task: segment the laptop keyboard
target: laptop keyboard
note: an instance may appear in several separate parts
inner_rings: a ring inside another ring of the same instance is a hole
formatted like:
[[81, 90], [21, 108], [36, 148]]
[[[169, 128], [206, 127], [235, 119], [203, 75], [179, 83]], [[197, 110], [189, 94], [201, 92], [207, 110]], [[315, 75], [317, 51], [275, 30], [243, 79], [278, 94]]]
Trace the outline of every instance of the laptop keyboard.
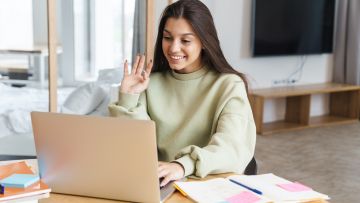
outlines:
[[162, 187], [160, 187], [160, 200], [163, 201], [167, 199], [169, 196], [170, 198], [171, 193], [172, 195], [175, 190], [174, 186], [173, 188], [173, 183], [171, 182], [166, 185]]
[[[160, 187], [160, 198], [161, 202], [165, 201], [165, 200], [172, 195], [175, 191], [176, 190], [174, 186], [173, 188], [173, 181], [170, 182], [166, 185], [162, 187]], [[182, 178], [182, 179], [178, 181], [185, 181], [188, 179], [186, 178]], [[162, 179], [161, 177], [159, 180], [159, 183], [161, 183]]]

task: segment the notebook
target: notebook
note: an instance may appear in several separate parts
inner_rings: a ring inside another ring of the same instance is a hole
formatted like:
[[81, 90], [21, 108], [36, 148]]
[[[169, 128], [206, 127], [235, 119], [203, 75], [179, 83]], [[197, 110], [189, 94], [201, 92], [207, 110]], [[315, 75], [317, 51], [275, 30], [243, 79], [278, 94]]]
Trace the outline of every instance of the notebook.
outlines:
[[[5, 187], [5, 191], [4, 194], [0, 194], [0, 201], [6, 201], [21, 198], [24, 200], [24, 197], [30, 197], [38, 195], [46, 195], [51, 191], [49, 187], [44, 183], [40, 180], [33, 183], [25, 188], [19, 188]], [[3, 180], [9, 177], [13, 174], [23, 174], [34, 175], [33, 171], [30, 168], [24, 161], [20, 161], [22, 162], [17, 162], [9, 164], [4, 165], [0, 165], [0, 180]]]
[[11, 175], [10, 176], [0, 180], [0, 185], [2, 185], [4, 187], [23, 188], [25, 188], [34, 183], [38, 181], [39, 181], [39, 176], [32, 174], [23, 174], [15, 173]]
[[[109, 117], [85, 116], [43, 112], [32, 112], [31, 115], [40, 174], [41, 179], [50, 186], [53, 192], [110, 199], [140, 202], [160, 202], [160, 192], [159, 181], [157, 173], [158, 162], [157, 154], [155, 126], [154, 121], [136, 120], [120, 117], [115, 118]], [[163, 199], [169, 196], [175, 189], [166, 187], [168, 194], [162, 194]]]
[[331, 199], [326, 195], [315, 191], [309, 187], [297, 182], [292, 182], [271, 173], [267, 174], [257, 175], [235, 175], [224, 178], [218, 178], [205, 181], [189, 182], [175, 182], [175, 187], [183, 194], [198, 202], [217, 203], [224, 203], [222, 202], [231, 203], [239, 202], [250, 203], [281, 202], [293, 203], [291, 202], [303, 202], [321, 200], [326, 200]]

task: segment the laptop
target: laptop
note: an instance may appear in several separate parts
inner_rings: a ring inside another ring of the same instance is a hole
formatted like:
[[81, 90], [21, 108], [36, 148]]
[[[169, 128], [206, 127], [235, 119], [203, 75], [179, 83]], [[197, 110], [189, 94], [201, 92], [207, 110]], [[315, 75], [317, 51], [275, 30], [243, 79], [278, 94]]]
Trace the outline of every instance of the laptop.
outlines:
[[32, 112], [31, 116], [40, 175], [43, 181], [49, 185], [54, 193], [58, 193], [93, 197], [138, 202], [162, 202], [176, 190], [169, 184], [161, 189], [162, 193], [160, 195], [159, 179], [157, 173], [158, 164], [156, 140], [155, 123], [151, 121], [137, 120], [119, 117], [115, 118], [110, 117], [85, 116], [43, 112]]

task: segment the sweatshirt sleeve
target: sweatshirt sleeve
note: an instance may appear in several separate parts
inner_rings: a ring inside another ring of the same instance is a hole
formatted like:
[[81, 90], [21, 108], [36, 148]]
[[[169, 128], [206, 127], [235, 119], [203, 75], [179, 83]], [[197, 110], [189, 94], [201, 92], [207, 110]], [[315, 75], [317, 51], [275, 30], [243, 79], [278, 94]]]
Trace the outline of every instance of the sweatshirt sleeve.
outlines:
[[121, 93], [120, 91], [118, 101], [109, 105], [108, 109], [109, 109], [110, 116], [116, 117], [120, 116], [124, 116], [129, 117], [135, 119], [144, 120], [148, 120], [150, 119], [147, 112], [146, 95], [146, 93], [144, 92], [140, 94], [131, 94]]
[[256, 129], [250, 105], [247, 99], [246, 92], [241, 96], [231, 97], [226, 103], [219, 116], [215, 131], [208, 145], [203, 147], [192, 145], [185, 148], [177, 155], [175, 161], [181, 163], [185, 170], [185, 175], [193, 175], [199, 177], [204, 177], [210, 174], [214, 174], [232, 172], [242, 174], [250, 161], [254, 155], [256, 136]]

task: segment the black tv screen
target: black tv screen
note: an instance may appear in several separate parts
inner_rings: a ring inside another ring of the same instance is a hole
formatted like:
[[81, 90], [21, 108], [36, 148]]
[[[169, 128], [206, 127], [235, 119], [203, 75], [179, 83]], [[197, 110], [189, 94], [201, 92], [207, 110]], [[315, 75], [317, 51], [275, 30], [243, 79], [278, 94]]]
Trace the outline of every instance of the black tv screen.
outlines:
[[253, 56], [289, 55], [301, 55], [310, 54], [331, 53], [333, 46], [334, 14], [335, 16], [335, 0], [253, 0], [253, 7], [252, 34], [252, 46]]

